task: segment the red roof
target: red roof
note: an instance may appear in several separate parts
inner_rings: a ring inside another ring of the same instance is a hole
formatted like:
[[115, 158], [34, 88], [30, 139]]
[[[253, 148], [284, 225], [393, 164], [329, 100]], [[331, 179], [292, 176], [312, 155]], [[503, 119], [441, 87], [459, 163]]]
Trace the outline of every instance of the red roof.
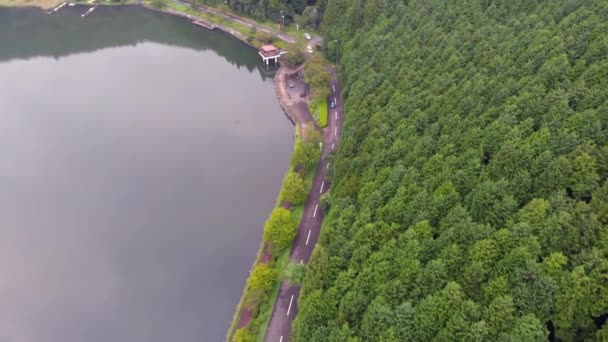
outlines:
[[278, 50], [278, 48], [276, 46], [272, 45], [265, 45], [261, 47], [261, 50], [264, 52], [272, 52]]

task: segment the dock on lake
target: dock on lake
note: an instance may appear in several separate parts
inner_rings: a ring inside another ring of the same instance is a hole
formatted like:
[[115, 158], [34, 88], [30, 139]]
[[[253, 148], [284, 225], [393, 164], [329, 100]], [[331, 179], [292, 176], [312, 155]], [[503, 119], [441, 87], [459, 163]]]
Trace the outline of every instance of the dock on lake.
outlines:
[[58, 11], [66, 5], [67, 5], [67, 2], [64, 2], [62, 3], [53, 9], [47, 11], [46, 14], [48, 15], [56, 13]]
[[214, 30], [217, 28], [216, 25], [213, 24], [199, 19], [199, 20], [192, 21], [192, 24], [205, 28], [210, 30]]
[[93, 12], [98, 6], [94, 6], [94, 7], [89, 8], [86, 12], [81, 15], [82, 18], [84, 18]]

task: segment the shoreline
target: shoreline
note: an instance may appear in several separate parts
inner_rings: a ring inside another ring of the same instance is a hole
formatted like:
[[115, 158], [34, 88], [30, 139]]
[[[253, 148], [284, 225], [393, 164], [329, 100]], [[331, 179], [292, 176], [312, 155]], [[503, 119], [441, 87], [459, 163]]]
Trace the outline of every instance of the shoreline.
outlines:
[[[305, 129], [302, 128], [304, 123], [298, 121], [298, 116], [288, 110], [289, 106], [284, 95], [286, 91], [282, 87], [284, 83], [284, 77], [287, 73], [288, 68], [284, 65], [280, 64], [275, 73], [273, 80], [273, 84], [278, 102], [285, 116], [294, 126], [294, 133], [292, 145], [292, 153], [289, 159], [293, 158], [293, 151], [295, 150], [298, 138], [302, 139]], [[232, 319], [227, 329], [225, 341], [230, 341], [236, 330], [251, 323], [252, 318], [251, 313], [244, 310], [244, 306], [247, 293], [247, 280], [246, 280], [238, 302], [235, 308]], [[263, 228], [258, 250], [250, 268], [250, 274], [256, 265], [268, 262], [267, 258], [266, 243], [263, 237]], [[223, 25], [215, 24], [217, 29], [223, 33], [227, 34], [240, 41], [249, 47], [258, 50], [256, 46], [247, 41], [246, 37], [239, 32], [228, 28]], [[181, 17], [191, 20], [194, 18], [190, 15], [170, 8], [159, 9], [140, 3], [138, 5], [146, 9]], [[289, 172], [286, 173], [281, 182], [281, 189], [283, 188], [283, 184]], [[277, 204], [281, 195], [281, 190], [277, 195]], [[273, 306], [277, 298], [272, 298]], [[298, 68], [291, 73], [297, 72], [301, 69]]]
[[[281, 190], [277, 195], [277, 203], [279, 201], [286, 178], [289, 173], [289, 168], [299, 139], [303, 139], [310, 122], [304, 122], [302, 118], [295, 113], [290, 113], [290, 108], [295, 110], [286, 98], [287, 94], [285, 77], [301, 72], [302, 66], [293, 69], [281, 63], [274, 74], [273, 81], [273, 85], [279, 105], [287, 119], [294, 125], [294, 133], [292, 141], [292, 152], [290, 158], [290, 164], [288, 164], [288, 169], [281, 182]], [[245, 308], [245, 301], [248, 291], [247, 283], [249, 276], [243, 285], [243, 289], [226, 332], [226, 341], [230, 341], [236, 330], [251, 323], [253, 319], [249, 310]], [[119, 4], [114, 4], [108, 3], [98, 4], [76, 3], [76, 6], [88, 7], [107, 6], [136, 6], [156, 12], [163, 13], [184, 18], [192, 21], [197, 19], [197, 16], [182, 12], [168, 7], [162, 8], [156, 8], [138, 1], [137, 3], [130, 2]], [[267, 244], [263, 237], [263, 229], [261, 229], [260, 245], [250, 268], [249, 274], [257, 264], [268, 264], [273, 257], [267, 253]], [[232, 29], [225, 25], [214, 23], [217, 30], [234, 38], [240, 41], [250, 48], [257, 50], [259, 49], [247, 40], [247, 36], [242, 33]], [[41, 11], [45, 12], [58, 6], [65, 1], [60, 1], [51, 6], [47, 7], [35, 5], [23, 5], [7, 6], [0, 4], [0, 7], [14, 8], [19, 7], [40, 9]], [[271, 317], [278, 294], [278, 290], [274, 297], [267, 298], [271, 303]], [[302, 217], [297, 220], [299, 226]], [[278, 287], [283, 283], [279, 280]], [[270, 317], [266, 323], [270, 324]], [[266, 331], [262, 332], [265, 336]], [[307, 193], [311, 190], [308, 188]], [[259, 225], [263, 227], [263, 223]]]

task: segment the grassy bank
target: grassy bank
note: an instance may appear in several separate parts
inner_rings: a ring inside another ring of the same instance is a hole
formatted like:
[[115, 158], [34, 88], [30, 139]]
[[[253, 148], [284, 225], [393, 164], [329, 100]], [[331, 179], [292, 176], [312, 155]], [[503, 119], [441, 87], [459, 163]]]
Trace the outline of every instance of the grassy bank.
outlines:
[[326, 127], [328, 123], [328, 102], [326, 98], [314, 102], [310, 104], [309, 109], [313, 116], [313, 117], [322, 128]]
[[[256, 341], [261, 342], [264, 340], [265, 333], [271, 318], [273, 309], [278, 296], [281, 282], [284, 277], [284, 271], [289, 263], [289, 254], [291, 249], [287, 249], [279, 258], [276, 265], [277, 269], [281, 271], [277, 273], [272, 290], [267, 301], [260, 306], [260, 313], [254, 322], [252, 322], [252, 328], [257, 329]], [[304, 204], [301, 204], [293, 208], [292, 217], [299, 223], [302, 218], [304, 206]], [[314, 172], [309, 172], [304, 179], [308, 192], [310, 190], [314, 176]]]

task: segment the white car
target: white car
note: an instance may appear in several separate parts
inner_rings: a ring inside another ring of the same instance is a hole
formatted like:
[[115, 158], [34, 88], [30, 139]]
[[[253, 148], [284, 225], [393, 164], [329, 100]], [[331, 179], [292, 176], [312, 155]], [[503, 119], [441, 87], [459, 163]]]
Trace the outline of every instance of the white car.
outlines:
[[306, 49], [308, 53], [312, 54], [313, 52], [313, 48], [311, 46], [307, 46], [307, 49]]
[[311, 36], [309, 33], [304, 33], [304, 37], [308, 40], [311, 40], [312, 37]]

